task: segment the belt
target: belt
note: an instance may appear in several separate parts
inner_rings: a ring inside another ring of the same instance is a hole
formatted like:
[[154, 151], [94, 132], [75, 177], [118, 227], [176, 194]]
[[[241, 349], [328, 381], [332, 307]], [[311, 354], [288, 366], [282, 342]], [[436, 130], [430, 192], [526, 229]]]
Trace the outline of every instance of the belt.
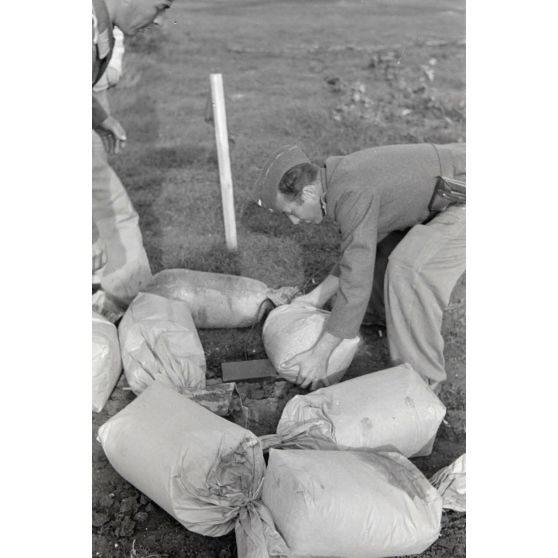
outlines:
[[438, 213], [445, 210], [449, 207], [455, 205], [466, 205], [466, 191], [465, 182], [452, 178], [441, 176], [438, 177], [434, 191], [428, 207], [431, 213]]

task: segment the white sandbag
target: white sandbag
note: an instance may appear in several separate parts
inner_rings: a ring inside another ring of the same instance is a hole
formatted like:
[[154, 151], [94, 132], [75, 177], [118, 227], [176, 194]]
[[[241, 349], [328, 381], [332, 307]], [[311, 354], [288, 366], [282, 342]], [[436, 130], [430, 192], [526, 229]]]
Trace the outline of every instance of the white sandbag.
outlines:
[[182, 269], [168, 269], [157, 273], [145, 291], [187, 302], [190, 308], [195, 325], [199, 328], [235, 328], [252, 326], [261, 318], [265, 309], [264, 303], [270, 298], [276, 305], [288, 302], [296, 292], [296, 288], [290, 287], [279, 289], [271, 289], [263, 282], [246, 277]]
[[116, 327], [109, 321], [94, 311], [92, 314], [92, 409], [96, 412], [101, 412], [105, 405], [119, 378], [122, 368], [120, 349]]
[[261, 438], [264, 447], [276, 446], [309, 449], [394, 449], [407, 457], [425, 456], [431, 453], [436, 434], [446, 412], [445, 406], [417, 372], [408, 363], [399, 366], [358, 377], [333, 386], [323, 388], [306, 395], [297, 395], [288, 402], [284, 409], [277, 428], [277, 435], [265, 436]]
[[147, 293], [139, 293], [129, 307], [119, 325], [119, 334], [122, 358], [125, 374], [129, 385], [136, 395], [140, 393], [156, 379], [166, 382], [180, 392], [205, 388], [205, 377], [206, 365], [204, 352], [187, 303]]
[[[267, 317], [262, 332], [263, 342], [267, 355], [281, 377], [294, 383], [298, 374], [298, 367], [288, 369], [282, 368], [282, 363], [312, 347], [321, 335], [325, 323], [331, 313], [308, 304], [294, 303], [277, 307]], [[327, 379], [330, 384], [340, 381], [352, 361], [360, 342], [360, 336], [350, 339], [345, 339], [335, 348], [328, 361]]]
[[269, 512], [260, 501], [265, 465], [262, 452], [257, 437], [249, 431], [214, 414], [157, 380], [136, 399], [102, 426], [99, 430], [98, 437], [110, 463], [121, 476], [146, 495], [189, 530], [208, 536], [217, 537], [236, 529], [239, 557], [264, 558], [271, 556], [288, 556], [288, 549], [275, 529]]
[[422, 552], [439, 537], [442, 509], [440, 496], [418, 469], [404, 457], [394, 452], [378, 452], [291, 450], [271, 449], [261, 498], [270, 511], [276, 525], [295, 557], [375, 558], [416, 554]]
[[448, 466], [443, 468], [433, 475], [430, 481], [437, 489], [442, 496], [443, 508], [461, 512], [466, 512], [466, 454], [464, 454]]

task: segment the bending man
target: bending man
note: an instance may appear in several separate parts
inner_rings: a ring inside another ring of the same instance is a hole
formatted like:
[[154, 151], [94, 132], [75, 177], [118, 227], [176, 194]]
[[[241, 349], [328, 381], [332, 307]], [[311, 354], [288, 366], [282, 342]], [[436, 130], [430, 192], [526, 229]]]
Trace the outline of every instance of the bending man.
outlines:
[[[453, 288], [465, 269], [465, 144], [434, 145], [430, 144], [379, 146], [344, 156], [329, 157], [322, 168], [313, 164], [298, 146], [283, 147], [273, 154], [261, 172], [258, 182], [261, 194], [260, 206], [286, 214], [295, 225], [301, 222], [320, 224], [326, 215], [335, 220], [341, 232], [341, 259], [322, 283], [309, 293], [296, 299], [320, 307], [336, 294], [331, 314], [318, 341], [312, 348], [282, 364], [287, 368], [299, 367], [298, 384], [314, 388], [325, 381], [329, 356], [342, 339], [356, 337], [367, 310], [375, 284], [383, 284], [379, 297], [372, 296], [374, 314], [386, 322], [390, 354], [393, 361], [410, 363], [435, 389], [446, 377], [441, 328], [442, 318]], [[389, 253], [387, 268], [376, 266], [376, 257], [381, 253]]]

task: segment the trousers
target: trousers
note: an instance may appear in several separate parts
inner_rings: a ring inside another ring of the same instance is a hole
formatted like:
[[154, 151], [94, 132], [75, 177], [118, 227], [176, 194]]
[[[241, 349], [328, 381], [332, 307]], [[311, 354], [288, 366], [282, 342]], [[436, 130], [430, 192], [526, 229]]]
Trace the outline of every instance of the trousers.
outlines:
[[448, 305], [453, 288], [465, 270], [466, 263], [465, 244], [466, 221], [465, 216], [465, 206], [453, 206], [436, 216], [426, 224], [414, 225], [390, 253], [384, 279], [384, 296], [387, 333], [390, 355], [393, 361], [407, 362], [431, 384], [435, 385], [445, 380], [444, 340], [441, 331], [443, 314]]
[[92, 146], [92, 181], [93, 185], [92, 196], [93, 220], [105, 245], [107, 259], [107, 263], [98, 274], [104, 291], [125, 305], [129, 304], [141, 289], [151, 281], [152, 276], [149, 262], [144, 246], [137, 213], [119, 178], [109, 164], [101, 138], [93, 131]]

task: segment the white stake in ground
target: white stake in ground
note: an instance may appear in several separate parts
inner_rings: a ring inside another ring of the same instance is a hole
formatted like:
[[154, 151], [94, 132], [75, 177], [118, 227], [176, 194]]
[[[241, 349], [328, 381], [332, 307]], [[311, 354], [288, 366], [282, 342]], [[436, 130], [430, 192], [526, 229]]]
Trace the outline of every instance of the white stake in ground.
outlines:
[[229, 250], [237, 250], [237, 240], [232, 177], [230, 161], [228, 137], [224, 93], [222, 74], [210, 74], [211, 94], [212, 111], [213, 115], [220, 181], [224, 223], [226, 244]]

